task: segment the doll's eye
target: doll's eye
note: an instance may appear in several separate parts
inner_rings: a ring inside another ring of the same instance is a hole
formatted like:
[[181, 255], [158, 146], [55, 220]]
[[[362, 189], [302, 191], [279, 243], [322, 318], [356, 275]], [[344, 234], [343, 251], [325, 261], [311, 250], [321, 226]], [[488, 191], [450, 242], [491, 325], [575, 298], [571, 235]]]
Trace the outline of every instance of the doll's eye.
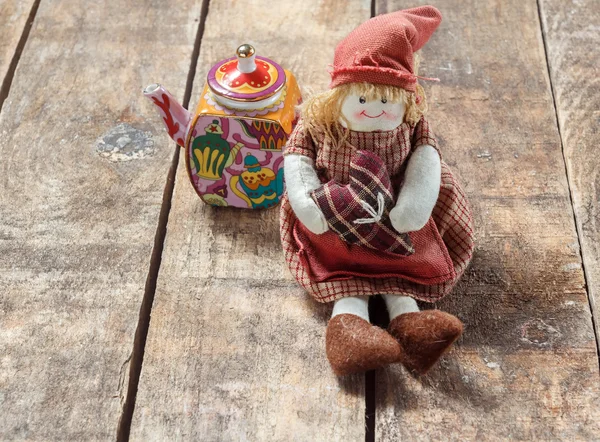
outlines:
[[363, 96], [362, 95], [359, 99], [359, 102], [362, 104], [366, 103], [366, 98]]
[[387, 103], [387, 99], [386, 97], [382, 97], [381, 101], [383, 104]]

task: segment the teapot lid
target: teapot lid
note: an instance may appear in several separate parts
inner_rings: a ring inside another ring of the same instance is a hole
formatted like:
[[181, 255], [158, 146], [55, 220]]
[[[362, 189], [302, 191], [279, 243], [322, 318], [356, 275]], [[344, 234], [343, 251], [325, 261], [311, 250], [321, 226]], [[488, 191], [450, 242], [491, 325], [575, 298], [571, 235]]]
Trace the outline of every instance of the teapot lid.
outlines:
[[248, 44], [243, 44], [236, 50], [236, 56], [222, 61], [213, 66], [208, 74], [207, 83], [212, 92], [218, 96], [237, 101], [259, 101], [270, 97], [282, 89], [286, 81], [286, 76], [282, 67], [270, 59], [256, 55], [254, 47]]

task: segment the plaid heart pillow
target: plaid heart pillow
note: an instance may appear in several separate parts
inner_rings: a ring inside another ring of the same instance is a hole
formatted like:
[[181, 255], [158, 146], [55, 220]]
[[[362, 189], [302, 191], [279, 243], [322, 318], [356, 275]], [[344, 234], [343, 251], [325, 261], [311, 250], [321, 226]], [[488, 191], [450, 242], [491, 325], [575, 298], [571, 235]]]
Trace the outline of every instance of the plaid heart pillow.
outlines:
[[337, 233], [341, 239], [351, 244], [356, 244], [370, 248], [402, 255], [411, 255], [414, 251], [409, 235], [396, 232], [392, 226], [389, 217], [389, 212], [394, 206], [393, 190], [387, 170], [382, 160], [375, 154], [368, 151], [361, 150], [356, 152], [351, 161], [350, 168], [350, 183], [343, 186], [334, 181], [330, 181], [312, 192], [311, 196], [323, 213], [331, 230]]

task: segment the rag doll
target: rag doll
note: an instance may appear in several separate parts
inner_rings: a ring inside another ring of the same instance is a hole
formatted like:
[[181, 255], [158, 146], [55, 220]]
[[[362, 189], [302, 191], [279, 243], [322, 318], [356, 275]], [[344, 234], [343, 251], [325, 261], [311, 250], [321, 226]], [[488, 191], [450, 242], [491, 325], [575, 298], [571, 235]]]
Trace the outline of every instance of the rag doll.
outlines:
[[[309, 98], [302, 108], [301, 118], [286, 146], [284, 165], [287, 192], [281, 205], [281, 237], [287, 264], [298, 282], [319, 302], [334, 302], [333, 313], [326, 330], [326, 352], [333, 371], [340, 376], [378, 368], [393, 363], [401, 363], [415, 374], [425, 374], [462, 333], [463, 325], [458, 318], [438, 310], [420, 311], [416, 301], [435, 302], [450, 292], [470, 261], [473, 250], [472, 218], [465, 195], [447, 165], [443, 162], [435, 139], [426, 117], [426, 98], [422, 87], [417, 83], [418, 51], [428, 40], [441, 21], [441, 13], [430, 5], [374, 17], [356, 29], [336, 47], [330, 90]], [[383, 295], [391, 321], [387, 330], [370, 324], [367, 298], [377, 294]]]

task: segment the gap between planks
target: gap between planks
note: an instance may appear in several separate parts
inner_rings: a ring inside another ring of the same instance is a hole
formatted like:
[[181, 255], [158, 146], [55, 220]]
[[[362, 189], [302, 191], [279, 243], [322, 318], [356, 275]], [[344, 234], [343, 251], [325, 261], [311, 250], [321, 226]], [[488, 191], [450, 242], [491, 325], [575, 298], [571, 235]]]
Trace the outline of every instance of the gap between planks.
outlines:
[[[131, 354], [129, 366], [129, 376], [125, 400], [117, 429], [117, 442], [124, 442], [129, 440], [132, 419], [135, 408], [136, 397], [143, 363], [146, 341], [148, 333], [152, 309], [162, 257], [168, 222], [181, 148], [176, 144], [166, 181], [148, 272]], [[186, 81], [186, 85], [182, 104], [187, 110], [190, 102], [203, 33], [208, 12], [210, 0], [204, 0], [202, 4], [194, 46], [191, 56], [190, 67]]]
[[0, 87], [0, 112], [1, 112], [4, 102], [8, 96], [17, 67], [22, 53], [35, 19], [39, 5], [41, 0], [35, 0], [33, 4], [19, 40], [5, 76]]
[[552, 102], [554, 107], [556, 124], [561, 145], [561, 150], [567, 183], [568, 188], [569, 202], [572, 209], [573, 221], [575, 225], [579, 249], [579, 255], [581, 263], [587, 297], [591, 315], [591, 319], [596, 345], [596, 352], [599, 371], [600, 373], [600, 344], [596, 319], [596, 312], [594, 308], [594, 304], [591, 298], [590, 288], [587, 271], [583, 255], [582, 233], [580, 227], [577, 212], [575, 208], [572, 181], [567, 164], [567, 159], [565, 151], [565, 144], [561, 127], [556, 99], [556, 92], [554, 87], [550, 63], [548, 44], [546, 37], [546, 32], [544, 28], [544, 24], [542, 7], [540, 0], [536, 0], [541, 35], [543, 43], [544, 53], [552, 98]]
[[[376, 395], [377, 387], [377, 370], [373, 370], [365, 373], [365, 442], [376, 442], [376, 409], [377, 399]], [[385, 330], [389, 325], [390, 320], [385, 303], [382, 297], [378, 295], [371, 298], [369, 304], [369, 317], [372, 324]]]
[[[364, 378], [365, 386], [365, 442], [375, 442], [376, 412], [376, 396], [377, 384], [376, 371], [373, 370], [366, 373]], [[372, 324], [380, 326], [388, 326], [385, 323], [385, 319], [380, 318], [376, 313], [377, 311], [381, 311], [381, 304], [378, 310], [374, 307], [373, 302], [370, 302], [370, 310], [372, 309], [373, 313], [369, 312]], [[371, 0], [370, 14], [373, 19], [377, 14], [377, 0]]]

